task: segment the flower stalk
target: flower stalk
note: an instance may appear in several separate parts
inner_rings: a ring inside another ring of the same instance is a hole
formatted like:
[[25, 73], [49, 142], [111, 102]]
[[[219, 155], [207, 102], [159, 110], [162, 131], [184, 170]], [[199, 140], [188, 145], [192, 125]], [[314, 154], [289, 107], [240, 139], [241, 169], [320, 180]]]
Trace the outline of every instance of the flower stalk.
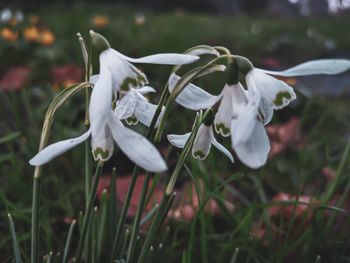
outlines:
[[93, 180], [92, 187], [90, 190], [87, 209], [84, 216], [82, 228], [77, 251], [75, 261], [77, 262], [81, 262], [83, 250], [91, 221], [92, 214], [97, 191], [97, 188], [100, 176], [101, 176], [104, 163], [100, 160], [97, 164], [97, 169], [96, 167], [95, 175]]

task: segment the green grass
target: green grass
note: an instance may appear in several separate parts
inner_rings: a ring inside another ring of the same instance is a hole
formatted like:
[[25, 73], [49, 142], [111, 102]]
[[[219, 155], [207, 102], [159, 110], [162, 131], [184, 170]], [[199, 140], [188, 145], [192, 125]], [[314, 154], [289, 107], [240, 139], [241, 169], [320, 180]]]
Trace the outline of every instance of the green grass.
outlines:
[[[193, 222], [177, 222], [170, 220], [170, 230], [163, 228], [158, 240], [165, 240], [159, 258], [173, 262], [229, 262], [238, 247], [237, 262], [316, 262], [317, 255], [321, 255], [321, 262], [348, 262], [350, 258], [347, 248], [349, 241], [349, 217], [340, 210], [335, 209], [323, 199], [347, 196], [350, 186], [349, 174], [350, 160], [346, 147], [350, 129], [348, 103], [347, 99], [332, 101], [319, 98], [307, 99], [298, 94], [302, 102], [295, 107], [276, 113], [273, 122], [277, 123], [296, 115], [301, 117], [303, 134], [307, 139], [307, 147], [290, 151], [270, 160], [264, 168], [254, 171], [244, 168], [238, 161], [233, 165], [214, 150], [204, 163], [188, 158], [187, 163], [191, 169], [191, 176], [184, 169], [180, 176], [180, 182], [198, 178], [204, 182], [203, 201], [211, 195], [221, 204], [229, 195], [237, 207], [233, 213], [220, 206], [221, 215], [215, 217], [201, 212]], [[40, 7], [38, 12], [56, 35], [57, 42], [50, 48], [38, 47], [22, 50], [1, 46], [2, 70], [11, 66], [24, 63], [34, 67], [32, 82], [25, 90], [14, 93], [0, 93], [0, 251], [0, 261], [13, 263], [11, 234], [7, 219], [7, 212], [12, 215], [23, 262], [28, 262], [30, 253], [30, 227], [33, 168], [28, 165], [28, 161], [37, 151], [44, 113], [49, 103], [56, 94], [48, 83], [50, 66], [69, 63], [83, 64], [75, 34], [78, 30], [86, 37], [91, 26], [90, 19], [94, 13], [108, 14], [111, 21], [107, 27], [97, 31], [105, 35], [110, 41], [113, 47], [128, 55], [137, 57], [152, 53], [167, 52], [181, 52], [190, 47], [199, 44], [221, 45], [229, 48], [232, 52], [247, 56], [258, 64], [266, 57], [277, 57], [285, 64], [292, 65], [304, 60], [336, 54], [345, 51], [349, 52], [350, 40], [346, 21], [349, 17], [282, 19], [267, 17], [224, 16], [220, 17], [195, 14], [160, 13], [144, 10], [146, 18], [144, 26], [135, 26], [134, 19], [135, 9], [124, 7], [79, 5], [68, 8], [64, 6]], [[64, 222], [65, 218], [79, 218], [79, 213], [84, 207], [84, 190], [82, 162], [84, 150], [82, 145], [45, 166], [42, 181], [40, 218], [41, 224], [40, 257], [54, 251], [52, 262], [59, 262], [58, 252], [62, 255], [70, 225]], [[306, 227], [303, 222], [308, 218], [269, 218], [267, 211], [274, 204], [270, 197], [281, 191], [297, 194], [307, 194], [323, 201], [312, 207], [313, 217]], [[52, 129], [50, 142], [79, 135], [85, 128], [82, 120], [84, 115], [83, 94], [81, 93], [59, 111]], [[178, 132], [188, 132], [194, 114], [177, 107], [171, 116], [171, 122], [165, 131]], [[160, 91], [163, 87], [170, 69], [156, 66], [143, 66], [152, 84]], [[321, 169], [326, 166], [338, 169], [338, 178], [335, 183], [328, 183], [321, 175]], [[218, 75], [219, 80], [206, 78], [199, 82], [212, 90], [220, 90], [223, 79]], [[252, 227], [259, 224], [266, 227], [266, 238], [261, 240], [252, 236]], [[331, 38], [337, 43], [336, 51], [330, 51], [320, 42], [320, 38]], [[104, 171], [110, 171], [112, 166], [116, 165], [120, 175], [124, 172], [118, 154]], [[310, 28], [318, 32], [319, 39], [307, 37], [307, 32]], [[345, 199], [344, 203], [331, 203], [337, 208], [347, 207], [349, 200]], [[262, 29], [258, 34], [251, 34], [252, 25]], [[73, 232], [72, 247], [76, 248], [78, 239]], [[273, 51], [274, 43], [280, 40], [283, 45]], [[291, 48], [293, 52], [286, 54], [282, 50]], [[224, 140], [228, 147], [230, 141]], [[101, 220], [99, 213], [96, 220]]]

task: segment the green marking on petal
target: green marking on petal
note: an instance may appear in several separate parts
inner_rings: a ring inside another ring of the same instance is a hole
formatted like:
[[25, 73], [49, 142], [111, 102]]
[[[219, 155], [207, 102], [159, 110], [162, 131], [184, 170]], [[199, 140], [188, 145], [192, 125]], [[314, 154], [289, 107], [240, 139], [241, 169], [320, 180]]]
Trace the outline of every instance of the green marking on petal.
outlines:
[[128, 91], [130, 87], [130, 85], [135, 87], [136, 85], [137, 87], [137, 79], [130, 77], [126, 77], [120, 87], [121, 90], [124, 91]]
[[198, 158], [202, 160], [205, 158], [205, 154], [201, 151], [197, 151], [193, 153], [194, 158]]
[[285, 99], [289, 100], [293, 97], [292, 96], [289, 92], [285, 91], [281, 92], [279, 92], [276, 96], [274, 101], [272, 102], [277, 106], [282, 106], [284, 103]]
[[224, 123], [219, 123], [215, 125], [215, 128], [216, 132], [220, 134], [220, 133], [224, 136], [229, 136], [230, 134], [230, 128], [225, 126]]
[[147, 82], [147, 80], [141, 75], [137, 75], [137, 78], [127, 77], [125, 78], [120, 87], [121, 90], [124, 91], [129, 91], [130, 87], [136, 87], [145, 85]]
[[136, 125], [138, 123], [138, 119], [134, 116], [132, 116], [128, 118], [127, 117], [126, 122], [130, 125]]
[[106, 160], [108, 158], [109, 154], [110, 154], [108, 150], [103, 150], [103, 149], [99, 147], [97, 148], [93, 151], [94, 158], [97, 159]]

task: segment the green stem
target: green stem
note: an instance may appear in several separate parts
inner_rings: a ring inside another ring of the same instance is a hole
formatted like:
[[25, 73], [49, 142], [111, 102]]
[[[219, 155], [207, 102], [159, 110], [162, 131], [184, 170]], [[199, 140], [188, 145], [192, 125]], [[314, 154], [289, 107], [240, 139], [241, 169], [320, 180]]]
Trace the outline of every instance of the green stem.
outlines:
[[84, 144], [85, 148], [85, 200], [86, 206], [85, 204], [85, 209], [87, 209], [88, 205], [88, 203], [89, 195], [91, 187], [91, 164], [90, 147], [89, 140], [86, 140]]
[[[35, 263], [39, 262], [38, 256], [39, 246], [39, 206], [40, 184], [40, 176], [34, 176], [33, 187], [32, 211], [32, 219], [31, 240], [31, 263]], [[37, 166], [35, 170], [36, 171], [35, 175], [39, 173], [41, 169]]]
[[160, 228], [161, 222], [164, 218], [164, 214], [167, 208], [169, 208], [169, 204], [172, 200], [171, 195], [165, 194], [163, 198], [154, 220], [153, 220], [148, 232], [143, 246], [139, 257], [137, 263], [142, 263], [146, 260], [151, 246], [153, 242], [154, 238], [157, 233], [159, 228]]
[[173, 105], [176, 100], [176, 97], [181, 93], [184, 88], [194, 80], [199, 77], [210, 72], [214, 72], [209, 70], [212, 69], [222, 60], [233, 59], [233, 56], [226, 54], [227, 55], [222, 55], [212, 60], [205, 65], [191, 70], [186, 73], [177, 83], [174, 88], [169, 98], [163, 115], [156, 133], [154, 140], [155, 143], [159, 143], [161, 139], [164, 128], [166, 122]]
[[135, 166], [132, 174], [130, 184], [128, 190], [122, 209], [118, 222], [115, 236], [114, 237], [113, 243], [109, 260], [110, 263], [112, 263], [117, 249], [119, 245], [120, 239], [120, 234], [124, 224], [131, 200], [132, 194], [136, 183], [137, 177], [137, 175], [139, 171], [139, 167]]
[[81, 234], [80, 237], [77, 252], [75, 261], [77, 262], [81, 262], [82, 254], [87, 234], [91, 220], [91, 217], [95, 200], [99, 179], [101, 175], [103, 167], [103, 162], [99, 161], [97, 165], [97, 167], [93, 181], [92, 187], [90, 190], [88, 204], [86, 212], [84, 217]]
[[145, 176], [145, 180], [143, 186], [139, 203], [135, 217], [132, 228], [131, 236], [127, 255], [127, 261], [129, 262], [133, 262], [133, 258], [135, 251], [135, 243], [138, 232], [142, 214], [144, 210], [146, 203], [146, 199], [148, 187], [150, 179], [150, 173], [147, 172]]
[[[128, 190], [122, 209], [118, 222], [115, 234], [113, 241], [108, 263], [112, 263], [119, 246], [120, 238], [122, 229], [125, 222], [126, 217], [130, 204], [131, 199], [135, 186], [137, 178], [138, 172], [139, 174], [140, 168], [136, 165], [135, 166], [131, 178], [130, 184]], [[167, 86], [166, 86], [162, 93], [158, 106], [156, 110], [149, 128], [146, 135], [146, 138], [149, 139], [153, 136], [154, 132], [154, 128], [157, 122], [159, 116], [162, 111], [163, 106], [169, 93]]]

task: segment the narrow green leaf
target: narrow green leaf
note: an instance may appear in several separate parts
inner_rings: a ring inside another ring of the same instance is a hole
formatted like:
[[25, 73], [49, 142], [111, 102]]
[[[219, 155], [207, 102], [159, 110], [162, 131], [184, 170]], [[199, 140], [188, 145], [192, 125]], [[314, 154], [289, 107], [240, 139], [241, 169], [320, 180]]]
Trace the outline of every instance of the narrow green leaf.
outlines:
[[76, 220], [73, 220], [73, 221], [70, 226], [69, 229], [65, 245], [63, 256], [63, 258], [62, 262], [65, 263], [67, 262], [68, 254], [69, 252], [72, 239], [72, 235], [76, 224]]
[[22, 263], [20, 252], [20, 250], [17, 241], [15, 230], [14, 224], [12, 218], [10, 214], [8, 214], [8, 217], [10, 229], [12, 238], [13, 248], [15, 260], [16, 263]]
[[232, 257], [230, 261], [230, 263], [236, 263], [237, 257], [238, 257], [239, 249], [240, 248], [236, 248]]
[[10, 141], [15, 139], [21, 135], [21, 133], [19, 132], [13, 132], [15, 133], [11, 133], [5, 136], [0, 138], [0, 144], [2, 144]]

